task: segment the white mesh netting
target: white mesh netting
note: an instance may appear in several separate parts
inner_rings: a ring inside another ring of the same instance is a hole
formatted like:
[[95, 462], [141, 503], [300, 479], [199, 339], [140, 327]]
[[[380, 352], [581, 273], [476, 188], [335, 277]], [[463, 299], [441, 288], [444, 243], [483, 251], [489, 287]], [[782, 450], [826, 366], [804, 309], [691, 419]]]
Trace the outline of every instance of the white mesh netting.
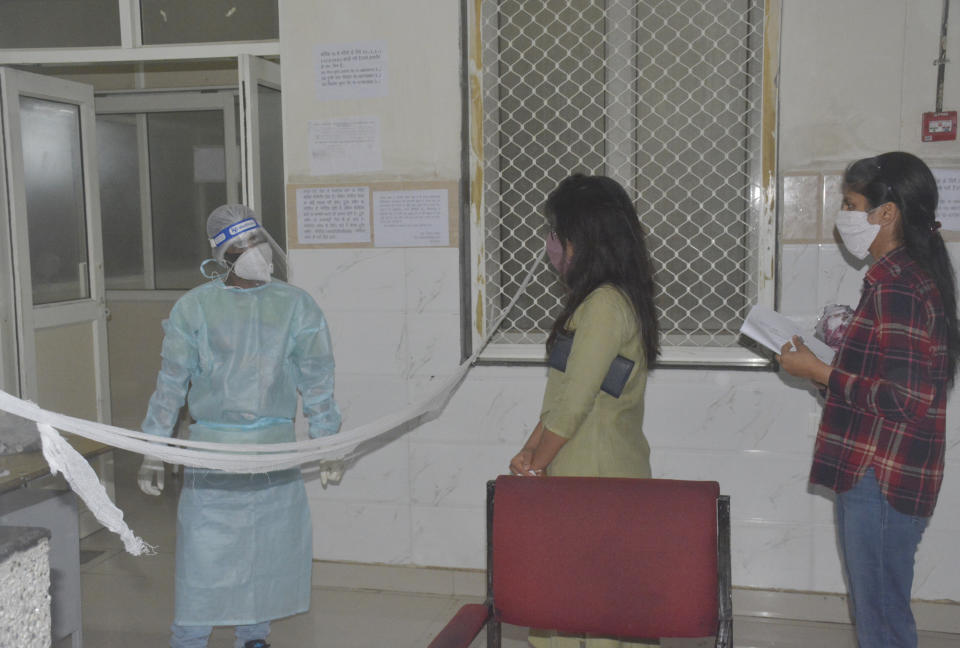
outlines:
[[[486, 325], [496, 321], [517, 291], [523, 268], [540, 248], [546, 226], [541, 210], [546, 194], [571, 172], [609, 175], [621, 182], [635, 200], [658, 273], [660, 322], [665, 346], [733, 346], [748, 306], [756, 301], [757, 242], [754, 234], [758, 200], [764, 4], [758, 0], [539, 0], [482, 1], [482, 113], [483, 140], [484, 262]], [[559, 307], [561, 295], [553, 274], [544, 267], [494, 339], [494, 343], [542, 343]]]

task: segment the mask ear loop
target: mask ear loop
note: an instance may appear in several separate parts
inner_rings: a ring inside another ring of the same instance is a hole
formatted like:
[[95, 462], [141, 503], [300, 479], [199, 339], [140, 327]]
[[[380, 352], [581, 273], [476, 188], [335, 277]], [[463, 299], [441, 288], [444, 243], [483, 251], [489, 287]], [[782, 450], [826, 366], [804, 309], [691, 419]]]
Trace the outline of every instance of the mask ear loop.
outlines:
[[[212, 263], [219, 267], [222, 267], [220, 263], [215, 259], [209, 258], [201, 262], [200, 271], [205, 278], [213, 280], [225, 276], [224, 272], [210, 271], [207, 268], [208, 264]], [[228, 269], [227, 273], [229, 273]]]
[[[213, 280], [221, 278], [225, 278], [231, 273], [235, 262], [231, 262], [226, 259], [226, 255], [224, 255], [223, 261], [216, 258], [208, 258], [201, 263], [200, 270], [202, 275], [208, 279]], [[215, 264], [219, 268], [225, 268], [226, 272], [211, 271], [207, 270], [207, 264], [211, 263]], [[223, 246], [225, 243], [221, 243]]]

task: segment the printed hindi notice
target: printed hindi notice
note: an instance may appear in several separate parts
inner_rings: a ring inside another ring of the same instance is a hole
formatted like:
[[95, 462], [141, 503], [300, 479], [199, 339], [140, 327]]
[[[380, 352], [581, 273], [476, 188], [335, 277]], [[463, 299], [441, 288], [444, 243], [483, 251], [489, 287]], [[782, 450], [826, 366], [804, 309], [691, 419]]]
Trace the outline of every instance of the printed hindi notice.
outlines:
[[365, 186], [303, 188], [296, 191], [298, 223], [298, 243], [303, 244], [351, 244], [364, 243], [369, 244], [371, 240], [369, 198], [369, 188]]
[[356, 99], [382, 97], [388, 95], [386, 45], [382, 42], [358, 42], [339, 45], [319, 45], [314, 48], [314, 72], [316, 95], [319, 100]]
[[373, 191], [374, 244], [378, 247], [415, 247], [450, 246], [449, 202], [448, 190], [444, 189], [427, 190]]

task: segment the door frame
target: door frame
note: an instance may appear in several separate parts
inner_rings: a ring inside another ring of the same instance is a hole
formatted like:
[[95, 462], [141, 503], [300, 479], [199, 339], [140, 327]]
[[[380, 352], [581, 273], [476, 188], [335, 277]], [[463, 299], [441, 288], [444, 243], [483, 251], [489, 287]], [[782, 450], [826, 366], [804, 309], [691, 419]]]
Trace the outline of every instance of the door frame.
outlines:
[[262, 218], [263, 217], [259, 118], [260, 110], [258, 88], [262, 85], [281, 92], [281, 70], [279, 64], [253, 55], [241, 54], [238, 58], [238, 72], [240, 87], [240, 107], [239, 116], [241, 127], [241, 163], [243, 171], [243, 202]]
[[[240, 160], [242, 149], [237, 143], [237, 114], [234, 104], [238, 91], [234, 88], [210, 92], [199, 89], [173, 92], [148, 90], [98, 94], [95, 98], [96, 115], [117, 114], [133, 114], [137, 117], [138, 151], [139, 156], [141, 225], [143, 252], [143, 270], [147, 283], [147, 288], [140, 290], [123, 290], [124, 295], [152, 293], [157, 292], [154, 268], [154, 252], [150, 172], [147, 137], [147, 114], [163, 112], [221, 111], [223, 117], [227, 203], [239, 202], [242, 189], [238, 189], [243, 177]], [[166, 293], [181, 293], [185, 291], [162, 290]]]
[[[88, 322], [92, 329], [94, 374], [98, 421], [110, 423], [109, 367], [107, 349], [105, 292], [103, 264], [93, 86], [8, 68], [0, 68], [0, 120], [3, 124], [3, 155], [6, 166], [4, 170], [6, 219], [10, 229], [11, 261], [15, 307], [18, 357], [17, 367], [19, 397], [34, 400], [39, 399], [37, 373], [34, 369], [36, 354], [36, 330]], [[76, 106], [78, 111], [84, 212], [86, 230], [88, 298], [34, 306], [33, 297], [20, 115], [20, 96]]]

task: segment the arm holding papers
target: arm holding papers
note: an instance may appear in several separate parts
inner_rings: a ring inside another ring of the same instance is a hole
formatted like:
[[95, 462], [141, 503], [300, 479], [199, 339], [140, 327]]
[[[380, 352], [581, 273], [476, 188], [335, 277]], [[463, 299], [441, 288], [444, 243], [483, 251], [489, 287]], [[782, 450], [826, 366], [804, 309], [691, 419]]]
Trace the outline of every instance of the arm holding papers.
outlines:
[[791, 375], [812, 380], [821, 389], [826, 387], [829, 382], [831, 373], [833, 369], [832, 365], [824, 362], [807, 347], [799, 336], [795, 336], [791, 342], [785, 343], [777, 357], [782, 369]]
[[752, 307], [741, 327], [740, 333], [754, 340], [776, 354], [780, 355], [785, 344], [792, 343], [794, 337], [800, 337], [804, 345], [818, 358], [826, 364], [831, 364], [835, 353], [833, 349], [815, 337], [810, 333], [806, 335], [793, 321], [779, 313], [763, 306], [757, 305]]
[[778, 361], [783, 369], [792, 375], [810, 379], [822, 387], [828, 383], [835, 352], [832, 348], [812, 335], [803, 337], [799, 328], [792, 320], [768, 308], [758, 305], [752, 308], [740, 329], [741, 334], [749, 337], [775, 353]]

